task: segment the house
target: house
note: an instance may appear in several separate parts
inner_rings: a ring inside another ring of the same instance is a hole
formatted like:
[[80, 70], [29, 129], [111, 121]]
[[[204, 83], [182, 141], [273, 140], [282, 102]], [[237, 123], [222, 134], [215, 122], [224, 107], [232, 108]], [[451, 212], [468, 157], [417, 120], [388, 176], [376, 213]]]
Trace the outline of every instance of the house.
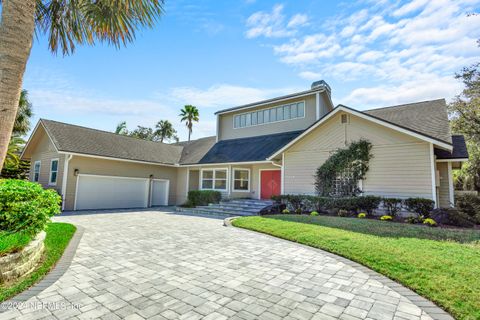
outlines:
[[185, 203], [189, 190], [218, 190], [227, 198], [246, 198], [263, 199], [278, 194], [314, 194], [314, 172], [332, 152], [362, 138], [371, 141], [373, 157], [366, 178], [360, 183], [364, 194], [403, 198], [418, 197], [433, 199], [437, 206], [446, 207], [454, 202], [452, 171], [468, 159], [464, 138], [450, 133], [445, 100], [426, 101], [365, 111], [359, 111], [343, 105], [333, 106], [330, 87], [323, 81], [317, 81], [309, 90], [216, 112], [217, 122], [216, 135], [188, 142], [169, 144], [145, 141], [108, 132], [43, 119], [38, 122], [22, 154], [22, 158], [31, 160], [31, 180], [58, 191], [63, 196], [63, 210], [74, 210], [116, 208], [132, 208]]

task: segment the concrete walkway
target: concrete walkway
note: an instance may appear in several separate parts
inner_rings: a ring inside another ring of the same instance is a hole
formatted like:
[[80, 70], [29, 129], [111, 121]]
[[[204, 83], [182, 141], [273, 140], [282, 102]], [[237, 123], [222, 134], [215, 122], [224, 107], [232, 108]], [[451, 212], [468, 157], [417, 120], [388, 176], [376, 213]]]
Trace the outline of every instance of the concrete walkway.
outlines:
[[223, 220], [210, 218], [180, 215], [158, 211], [143, 211], [58, 217], [54, 220], [69, 222], [84, 227], [84, 233], [70, 267], [54, 284], [27, 301], [0, 314], [1, 319], [180, 319], [370, 319], [448, 319], [434, 305], [391, 281], [353, 263], [328, 253], [264, 235], [231, 227], [222, 227]]

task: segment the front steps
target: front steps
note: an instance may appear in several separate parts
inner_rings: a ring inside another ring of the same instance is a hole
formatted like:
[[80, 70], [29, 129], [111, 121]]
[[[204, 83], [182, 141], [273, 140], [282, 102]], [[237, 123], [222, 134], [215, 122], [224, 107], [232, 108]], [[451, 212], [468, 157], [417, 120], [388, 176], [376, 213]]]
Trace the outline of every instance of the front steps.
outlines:
[[268, 200], [242, 199], [234, 199], [230, 200], [223, 200], [218, 204], [211, 204], [208, 206], [201, 206], [194, 208], [187, 208], [177, 207], [175, 211], [200, 214], [227, 216], [252, 216], [259, 215], [261, 211], [271, 206], [272, 206], [273, 202]]

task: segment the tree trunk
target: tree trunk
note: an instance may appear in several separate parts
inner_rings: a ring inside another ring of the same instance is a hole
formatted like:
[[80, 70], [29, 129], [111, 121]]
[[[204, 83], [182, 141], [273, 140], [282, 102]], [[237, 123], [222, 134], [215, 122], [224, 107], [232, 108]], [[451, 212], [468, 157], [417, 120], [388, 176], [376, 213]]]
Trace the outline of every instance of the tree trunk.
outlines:
[[2, 169], [15, 120], [22, 87], [23, 76], [28, 58], [30, 54], [35, 26], [35, 10], [36, 0], [4, 0], [2, 4], [2, 15], [0, 23], [0, 167]]

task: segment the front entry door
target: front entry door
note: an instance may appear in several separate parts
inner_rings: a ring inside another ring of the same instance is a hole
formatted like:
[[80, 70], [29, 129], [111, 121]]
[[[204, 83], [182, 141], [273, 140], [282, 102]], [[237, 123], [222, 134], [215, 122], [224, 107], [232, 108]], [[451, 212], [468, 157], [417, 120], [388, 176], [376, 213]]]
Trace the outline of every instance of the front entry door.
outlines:
[[281, 195], [281, 170], [265, 170], [261, 172], [261, 199], [270, 199], [274, 195]]

